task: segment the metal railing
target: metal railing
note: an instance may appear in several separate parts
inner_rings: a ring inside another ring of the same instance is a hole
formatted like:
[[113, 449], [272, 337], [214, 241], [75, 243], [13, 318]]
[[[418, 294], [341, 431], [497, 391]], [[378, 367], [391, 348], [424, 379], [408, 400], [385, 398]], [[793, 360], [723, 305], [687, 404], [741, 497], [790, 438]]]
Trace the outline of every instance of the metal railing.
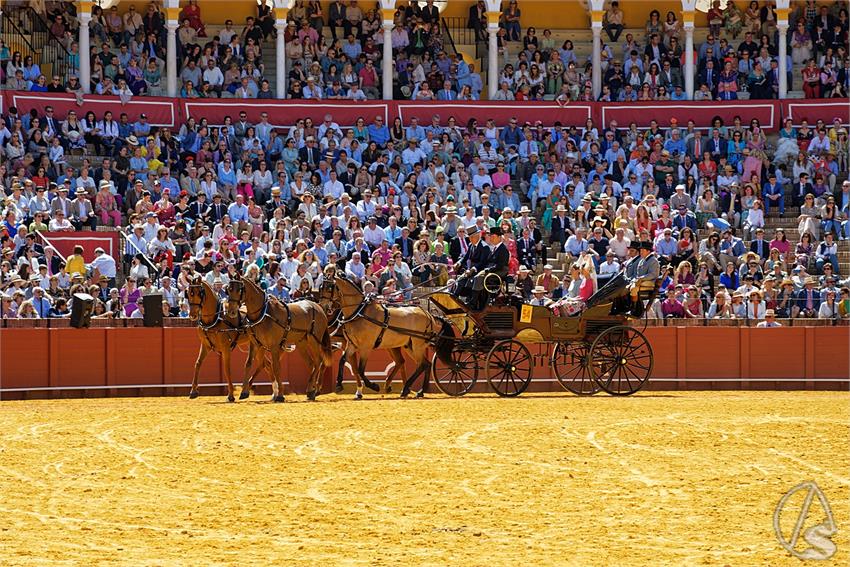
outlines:
[[[128, 236], [122, 229], [117, 230], [127, 244], [128, 243], [141, 255], [143, 260], [153, 271], [149, 275], [154, 282], [159, 281], [160, 270], [148, 256], [146, 251], [141, 250]], [[129, 270], [128, 268], [125, 278], [129, 278]]]
[[[10, 55], [16, 52], [20, 52], [24, 56], [31, 53], [35, 57], [38, 52], [31, 42], [32, 36], [23, 32], [19, 22], [14, 21], [16, 12], [10, 12], [4, 11], [2, 14], [2, 23], [0, 23], [0, 35], [9, 51]], [[3, 60], [1, 64], [5, 67], [7, 60]], [[4, 75], [3, 86], [8, 78]]]
[[71, 55], [63, 42], [64, 38], [54, 35], [49, 22], [31, 6], [27, 6], [25, 12], [30, 25], [30, 30], [33, 35], [35, 47], [42, 49], [41, 63], [49, 63], [53, 64], [52, 74], [68, 79]]
[[53, 34], [47, 21], [31, 7], [18, 7], [17, 9], [5, 10], [2, 15], [2, 37], [11, 54], [18, 50], [24, 57], [30, 54], [39, 65], [43, 74], [49, 79], [51, 75], [57, 75], [66, 80], [71, 70], [71, 56], [61, 39]]
[[458, 51], [455, 44], [452, 31], [449, 27], [445, 18], [441, 18], [441, 29], [444, 40], [443, 44], [443, 48], [449, 56], [454, 55], [458, 55]]
[[475, 30], [471, 29], [467, 27], [467, 18], [455, 16], [442, 17], [442, 23], [444, 27], [444, 33], [447, 29], [456, 44], [465, 45], [471, 45], [479, 42], [475, 35]]
[[67, 266], [67, 259], [48, 239], [43, 232], [39, 231], [35, 231], [36, 233], [48, 248], [52, 249], [58, 256]]

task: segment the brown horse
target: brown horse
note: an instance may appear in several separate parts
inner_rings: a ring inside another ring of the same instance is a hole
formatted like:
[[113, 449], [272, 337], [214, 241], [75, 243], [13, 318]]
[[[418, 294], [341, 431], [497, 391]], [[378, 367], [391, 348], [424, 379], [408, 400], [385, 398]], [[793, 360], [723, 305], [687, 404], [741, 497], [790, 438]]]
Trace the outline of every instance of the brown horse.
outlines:
[[[194, 369], [194, 374], [189, 398], [193, 399], [199, 397], [198, 382], [200, 368], [208, 354], [213, 351], [223, 358], [224, 371], [228, 386], [228, 402], [235, 402], [231, 374], [230, 359], [232, 349], [238, 345], [249, 345], [249, 352], [245, 367], [247, 372], [253, 361], [255, 350], [249, 336], [238, 325], [238, 318], [222, 313], [222, 307], [214, 290], [200, 276], [196, 276], [190, 283], [187, 290], [187, 296], [190, 308], [189, 318], [198, 323], [197, 330], [201, 345]], [[262, 368], [259, 365], [251, 375], [251, 383]], [[264, 367], [269, 368], [265, 358], [261, 356]]]
[[414, 373], [405, 381], [401, 396], [406, 397], [418, 376], [424, 373], [422, 388], [417, 393], [417, 397], [422, 397], [427, 390], [430, 377], [430, 367], [426, 349], [433, 342], [437, 356], [452, 366], [451, 358], [453, 330], [449, 322], [439, 320], [423, 308], [416, 306], [390, 306], [368, 299], [355, 283], [338, 273], [334, 278], [326, 278], [320, 293], [320, 303], [337, 312], [342, 319], [342, 329], [346, 345], [345, 354], [352, 363], [353, 373], [357, 381], [356, 399], [362, 399], [362, 387], [364, 382], [369, 383], [364, 374], [370, 353], [376, 349], [387, 349], [396, 365], [386, 378], [385, 391], [390, 393], [392, 378], [400, 371], [403, 378], [405, 374], [404, 351], [417, 365]]
[[[246, 312], [243, 322], [254, 347], [268, 352], [271, 358], [271, 374], [273, 382], [273, 402], [283, 402], [284, 398], [280, 375], [280, 356], [288, 344], [294, 344], [310, 370], [307, 391], [308, 399], [315, 400], [320, 388], [319, 382], [324, 370], [331, 362], [332, 354], [327, 315], [318, 304], [307, 300], [286, 304], [269, 297], [256, 283], [240, 276], [232, 277], [227, 289], [228, 298], [226, 311], [229, 317], [238, 317], [240, 305], [244, 303]], [[247, 398], [250, 392], [247, 367], [240, 399]]]

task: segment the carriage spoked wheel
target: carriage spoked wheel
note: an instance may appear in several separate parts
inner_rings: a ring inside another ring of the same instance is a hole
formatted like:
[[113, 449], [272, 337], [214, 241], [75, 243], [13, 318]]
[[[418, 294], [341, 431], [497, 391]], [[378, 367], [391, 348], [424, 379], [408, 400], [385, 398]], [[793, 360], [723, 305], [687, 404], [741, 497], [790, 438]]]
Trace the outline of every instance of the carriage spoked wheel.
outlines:
[[465, 395], [474, 387], [477, 381], [480, 364], [480, 354], [474, 351], [456, 350], [451, 353], [453, 365], [448, 366], [434, 353], [431, 363], [432, 376], [439, 390], [445, 394], [453, 397]]
[[633, 394], [642, 388], [650, 376], [653, 365], [653, 354], [650, 344], [641, 332], [629, 326], [617, 326], [605, 330], [597, 336], [590, 348], [590, 367], [596, 382], [601, 389], [612, 395], [622, 396]]
[[530, 383], [532, 375], [533, 361], [531, 354], [527, 347], [517, 340], [510, 339], [501, 341], [495, 344], [487, 355], [486, 363], [489, 384], [498, 395], [504, 397], [515, 397], [525, 391]]
[[588, 396], [597, 393], [600, 389], [594, 378], [590, 365], [590, 344], [584, 341], [559, 342], [553, 351], [551, 359], [551, 365], [553, 372], [561, 385], [568, 391], [581, 396]]

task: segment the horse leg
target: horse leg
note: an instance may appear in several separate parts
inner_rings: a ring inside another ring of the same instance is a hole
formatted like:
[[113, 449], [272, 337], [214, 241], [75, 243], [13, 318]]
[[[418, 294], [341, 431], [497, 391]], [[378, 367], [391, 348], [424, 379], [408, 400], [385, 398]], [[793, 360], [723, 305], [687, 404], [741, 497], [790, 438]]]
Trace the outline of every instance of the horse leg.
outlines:
[[385, 383], [385, 393], [391, 393], [392, 389], [391, 384], [393, 379], [396, 374], [401, 373], [402, 379], [403, 381], [405, 374], [405, 361], [400, 348], [393, 348], [388, 350], [394, 362], [394, 367], [387, 377]]
[[235, 402], [234, 389], [232, 381], [231, 368], [230, 366], [231, 352], [228, 348], [224, 348], [221, 353], [224, 369], [225, 378], [227, 383], [227, 402]]
[[357, 380], [357, 390], [355, 395], [355, 399], [358, 400], [362, 399], [362, 383], [366, 383], [367, 387], [369, 387], [369, 383], [365, 375], [366, 366], [367, 362], [366, 357], [358, 357], [356, 368]]
[[309, 401], [315, 401], [319, 393], [319, 379], [324, 370], [322, 362], [321, 354], [315, 342], [309, 338], [297, 349], [311, 371], [308, 378], [306, 395]]
[[273, 396], [272, 401], [277, 403], [286, 401], [283, 394], [283, 388], [280, 376], [280, 357], [281, 353], [279, 348], [275, 348], [270, 351], [271, 359], [273, 387]]
[[[253, 341], [250, 341], [248, 355], [245, 363], [244, 370], [243, 381], [239, 398], [240, 400], [247, 399], [250, 395], [250, 389], [254, 379], [264, 364], [264, 357], [262, 351], [255, 348]], [[261, 358], [257, 361], [255, 358], [258, 352]]]
[[423, 386], [417, 393], [417, 398], [423, 397], [428, 388], [430, 376], [430, 365], [426, 357], [426, 345], [415, 343], [407, 349], [408, 355], [414, 360], [421, 361], [414, 372], [405, 384], [405, 389], [403, 393], [409, 393], [416, 379], [423, 373]]
[[205, 343], [202, 342], [201, 346], [195, 365], [193, 379], [190, 391], [189, 398], [194, 399], [199, 396], [198, 387], [199, 373], [202, 365], [209, 352], [209, 350]]
[[335, 389], [336, 393], [341, 393], [343, 390], [343, 384], [344, 370], [347, 359], [347, 356], [344, 352], [340, 359], [339, 363]]

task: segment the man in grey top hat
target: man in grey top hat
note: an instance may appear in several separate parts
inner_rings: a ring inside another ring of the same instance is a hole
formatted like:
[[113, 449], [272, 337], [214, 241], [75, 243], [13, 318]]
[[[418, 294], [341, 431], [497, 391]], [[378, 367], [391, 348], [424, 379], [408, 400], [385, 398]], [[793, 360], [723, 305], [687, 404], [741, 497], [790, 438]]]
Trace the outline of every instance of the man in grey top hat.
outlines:
[[637, 265], [634, 278], [630, 287], [630, 292], [633, 302], [637, 302], [640, 291], [648, 291], [653, 289], [660, 273], [660, 265], [653, 251], [653, 246], [651, 242], [642, 242], [640, 250], [640, 259]]

